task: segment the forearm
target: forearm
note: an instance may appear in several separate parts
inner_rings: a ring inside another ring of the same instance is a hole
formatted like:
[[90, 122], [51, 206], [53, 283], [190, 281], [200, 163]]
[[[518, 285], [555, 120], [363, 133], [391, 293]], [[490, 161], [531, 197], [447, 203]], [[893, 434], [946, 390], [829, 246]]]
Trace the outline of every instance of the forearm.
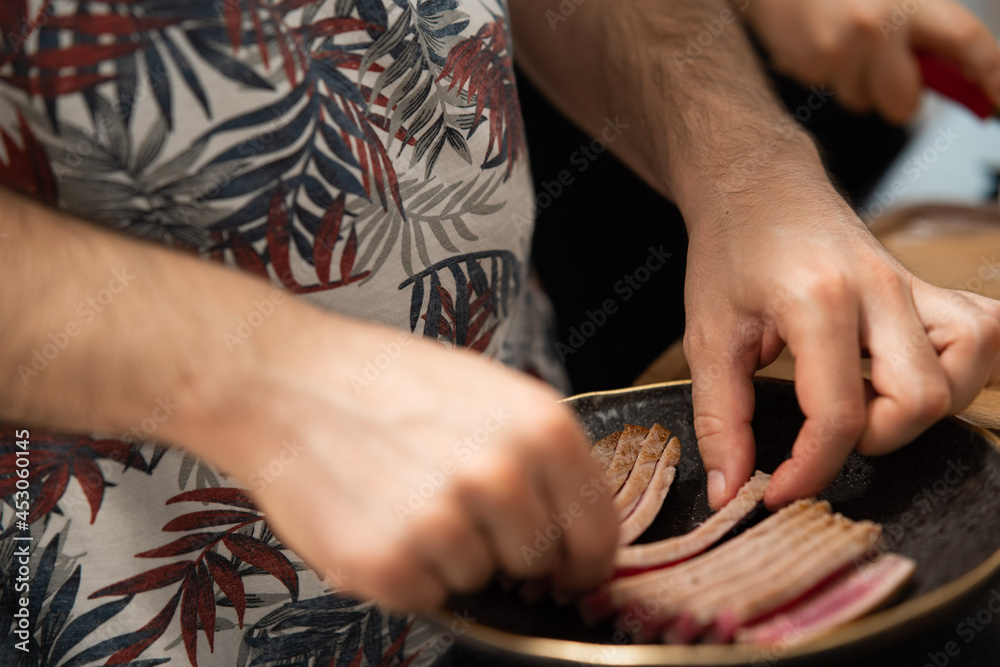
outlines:
[[[796, 178], [825, 178], [821, 163], [811, 139], [789, 120], [774, 94], [729, 0], [588, 0], [564, 21], [549, 23], [553, 15], [560, 16], [558, 0], [512, 0], [511, 7], [517, 54], [522, 67], [566, 114], [584, 129], [597, 134], [607, 118], [618, 118], [630, 127], [610, 148], [651, 185], [678, 203], [690, 224], [724, 206], [729, 194], [751, 194], [760, 180], [783, 171]], [[711, 44], [687, 51], [691, 39], [696, 45], [700, 32], [712, 37]]]
[[223, 385], [241, 366], [250, 363], [245, 350], [229, 351], [224, 336], [252, 309], [254, 300], [271, 299], [274, 289], [266, 283], [182, 253], [135, 240], [100, 229], [0, 189], [0, 207], [5, 212], [0, 223], [0, 320], [3, 324], [4, 343], [0, 348], [0, 419], [74, 432], [98, 431], [118, 435], [141, 423], [163, 404], [182, 407], [155, 433], [157, 438], [171, 435], [181, 423], [207, 407], [214, 385]]

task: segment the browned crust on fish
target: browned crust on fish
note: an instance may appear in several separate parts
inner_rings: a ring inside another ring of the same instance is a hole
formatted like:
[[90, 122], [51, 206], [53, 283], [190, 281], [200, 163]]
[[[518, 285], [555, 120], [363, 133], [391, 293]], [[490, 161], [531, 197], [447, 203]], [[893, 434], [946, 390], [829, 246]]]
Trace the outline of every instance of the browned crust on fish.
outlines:
[[652, 480], [654, 472], [662, 457], [666, 445], [670, 437], [670, 431], [657, 423], [651, 427], [641, 444], [640, 449], [627, 480], [614, 498], [614, 507], [618, 515], [619, 521], [624, 521], [633, 511]]
[[644, 427], [626, 424], [619, 440], [612, 460], [605, 475], [611, 493], [616, 493], [625, 483], [632, 470], [641, 449], [641, 445], [649, 430]]
[[595, 460], [596, 460], [602, 471], [607, 471], [614, 457], [615, 451], [623, 431], [617, 431], [604, 437], [592, 446], [591, 453]]

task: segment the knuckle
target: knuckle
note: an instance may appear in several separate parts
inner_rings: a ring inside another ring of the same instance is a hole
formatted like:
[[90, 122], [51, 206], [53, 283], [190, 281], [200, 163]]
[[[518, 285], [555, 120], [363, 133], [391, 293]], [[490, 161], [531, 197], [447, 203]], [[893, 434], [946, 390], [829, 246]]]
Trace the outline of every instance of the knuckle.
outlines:
[[873, 291], [886, 300], [896, 300], [903, 299], [910, 286], [909, 278], [901, 273], [892, 264], [880, 263], [866, 274], [865, 279], [872, 287]]
[[988, 315], [983, 314], [978, 320], [976, 324], [976, 329], [978, 337], [981, 343], [991, 356], [996, 354], [1000, 349], [1000, 322]]
[[861, 400], [844, 402], [839, 405], [835, 420], [839, 425], [841, 431], [845, 438], [856, 439], [861, 436], [865, 429], [867, 424], [867, 412], [865, 403]]
[[419, 544], [422, 540], [427, 540], [438, 545], [442, 549], [452, 550], [460, 546], [468, 537], [464, 518], [449, 505], [438, 503], [422, 510], [413, 520], [414, 524], [411, 531], [411, 538]]
[[[512, 552], [500, 554], [500, 565], [504, 573], [511, 577], [518, 578], [536, 578], [540, 573], [544, 573], [551, 563], [555, 556], [551, 548], [540, 552], [538, 556], [530, 561], [519, 553]], [[532, 547], [527, 541], [523, 546]]]
[[825, 420], [832, 432], [832, 436], [841, 439], [857, 441], [865, 431], [868, 424], [868, 410], [863, 398], [859, 396], [837, 402], [834, 408], [829, 414]]
[[834, 270], [812, 271], [800, 277], [800, 290], [804, 298], [825, 308], [838, 309], [847, 307], [854, 297], [850, 281], [842, 272]]
[[538, 454], [546, 458], [551, 457], [561, 461], [574, 461], [586, 454], [586, 441], [572, 413], [563, 406], [556, 405], [537, 415], [530, 425], [530, 435], [521, 441], [531, 454]]
[[707, 364], [719, 358], [720, 352], [724, 353], [730, 346], [732, 339], [723, 326], [708, 332], [692, 332], [690, 328], [685, 332], [682, 343], [685, 356], [690, 365]]
[[455, 480], [454, 489], [456, 500], [460, 503], [471, 503], [477, 506], [485, 504], [505, 504], [522, 492], [525, 486], [524, 472], [513, 456], [498, 457], [475, 469], [467, 471]]
[[970, 45], [979, 42], [992, 41], [992, 36], [984, 25], [977, 21], [956, 21], [947, 28], [951, 39], [957, 44]]
[[693, 423], [697, 440], [700, 448], [713, 444], [714, 439], [718, 438], [726, 432], [727, 421], [721, 417], [711, 414], [701, 413], [694, 416]]
[[847, 24], [851, 34], [871, 42], [883, 41], [882, 31], [879, 24], [884, 18], [879, 8], [870, 3], [857, 3], [850, 9], [847, 19]]
[[404, 551], [390, 547], [386, 547], [379, 551], [371, 551], [363, 556], [348, 562], [346, 566], [350, 571], [354, 572], [365, 588], [371, 591], [380, 598], [390, 596], [393, 591], [405, 586], [407, 577], [408, 563]]
[[951, 397], [949, 388], [944, 381], [935, 381], [931, 382], [918, 382], [911, 390], [911, 396], [908, 404], [910, 414], [913, 418], [923, 420], [927, 419], [934, 420], [944, 416], [949, 412], [951, 405]]
[[481, 589], [484, 585], [488, 583], [494, 572], [492, 563], [476, 561], [477, 562], [466, 562], [463, 568], [455, 570], [452, 574], [452, 585], [455, 591], [461, 593], [468, 593]]
[[809, 50], [805, 52], [804, 57], [800, 66], [817, 71], [829, 71], [831, 65], [839, 63], [843, 57], [845, 51], [843, 38], [839, 35], [832, 31], [821, 31], [816, 37]]
[[682, 340], [682, 345], [685, 356], [689, 361], [698, 358], [705, 352], [706, 347], [704, 337], [693, 333], [689, 329], [685, 333]]

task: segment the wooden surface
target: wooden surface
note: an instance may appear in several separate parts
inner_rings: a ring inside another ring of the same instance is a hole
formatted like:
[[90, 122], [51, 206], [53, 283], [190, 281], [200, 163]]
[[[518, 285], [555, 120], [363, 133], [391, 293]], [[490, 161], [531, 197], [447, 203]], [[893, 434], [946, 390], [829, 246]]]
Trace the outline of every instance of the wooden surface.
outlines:
[[[944, 206], [926, 206], [899, 211], [873, 224], [872, 228], [898, 259], [919, 277], [935, 285], [971, 291], [995, 299], [1000, 299], [1000, 216], [995, 209], [967, 209]], [[636, 386], [674, 380], [690, 379], [690, 372], [679, 341], [669, 347], [635, 382]], [[982, 426], [1000, 432], [1000, 388], [985, 389], [962, 416]], [[794, 360], [786, 349], [774, 363], [758, 372], [758, 376], [794, 379]]]

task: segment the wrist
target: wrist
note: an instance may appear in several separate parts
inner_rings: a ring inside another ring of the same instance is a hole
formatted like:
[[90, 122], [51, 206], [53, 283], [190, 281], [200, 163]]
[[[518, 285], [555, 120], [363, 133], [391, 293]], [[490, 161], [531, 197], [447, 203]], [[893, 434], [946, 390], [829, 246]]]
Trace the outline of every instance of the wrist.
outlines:
[[260, 413], [271, 409], [273, 402], [265, 393], [268, 378], [279, 363], [277, 356], [282, 349], [302, 349], [294, 329], [283, 324], [299, 312], [312, 309], [288, 293], [263, 281], [228, 268], [212, 266], [200, 299], [189, 304], [180, 318], [185, 324], [175, 330], [187, 339], [183, 345], [171, 345], [169, 368], [160, 367], [160, 390], [178, 409], [158, 430], [155, 437], [179, 446], [233, 474], [239, 474], [237, 461], [257, 456], [248, 446], [266, 440], [251, 434], [268, 419]]
[[184, 373], [176, 375], [175, 389], [184, 413], [168, 429], [169, 441], [186, 449], [250, 486], [252, 474], [286, 454], [289, 448], [297, 448], [315, 414], [324, 414], [333, 422], [340, 421], [336, 414], [351, 415], [360, 409], [349, 378], [358, 372], [356, 359], [371, 356], [364, 347], [379, 334], [372, 325], [324, 312], [284, 291], [257, 280], [250, 280], [248, 288], [238, 292], [231, 286], [221, 309], [225, 311]]
[[676, 203], [683, 214], [689, 233], [693, 235], [700, 233], [703, 227], [713, 225], [733, 215], [746, 219], [746, 212], [774, 206], [819, 199], [843, 202], [831, 183], [814, 142], [809, 135], [789, 121], [781, 120], [775, 123], [770, 133], [753, 132], [754, 140], [706, 146], [700, 156], [684, 165], [672, 165], [672, 180]]

